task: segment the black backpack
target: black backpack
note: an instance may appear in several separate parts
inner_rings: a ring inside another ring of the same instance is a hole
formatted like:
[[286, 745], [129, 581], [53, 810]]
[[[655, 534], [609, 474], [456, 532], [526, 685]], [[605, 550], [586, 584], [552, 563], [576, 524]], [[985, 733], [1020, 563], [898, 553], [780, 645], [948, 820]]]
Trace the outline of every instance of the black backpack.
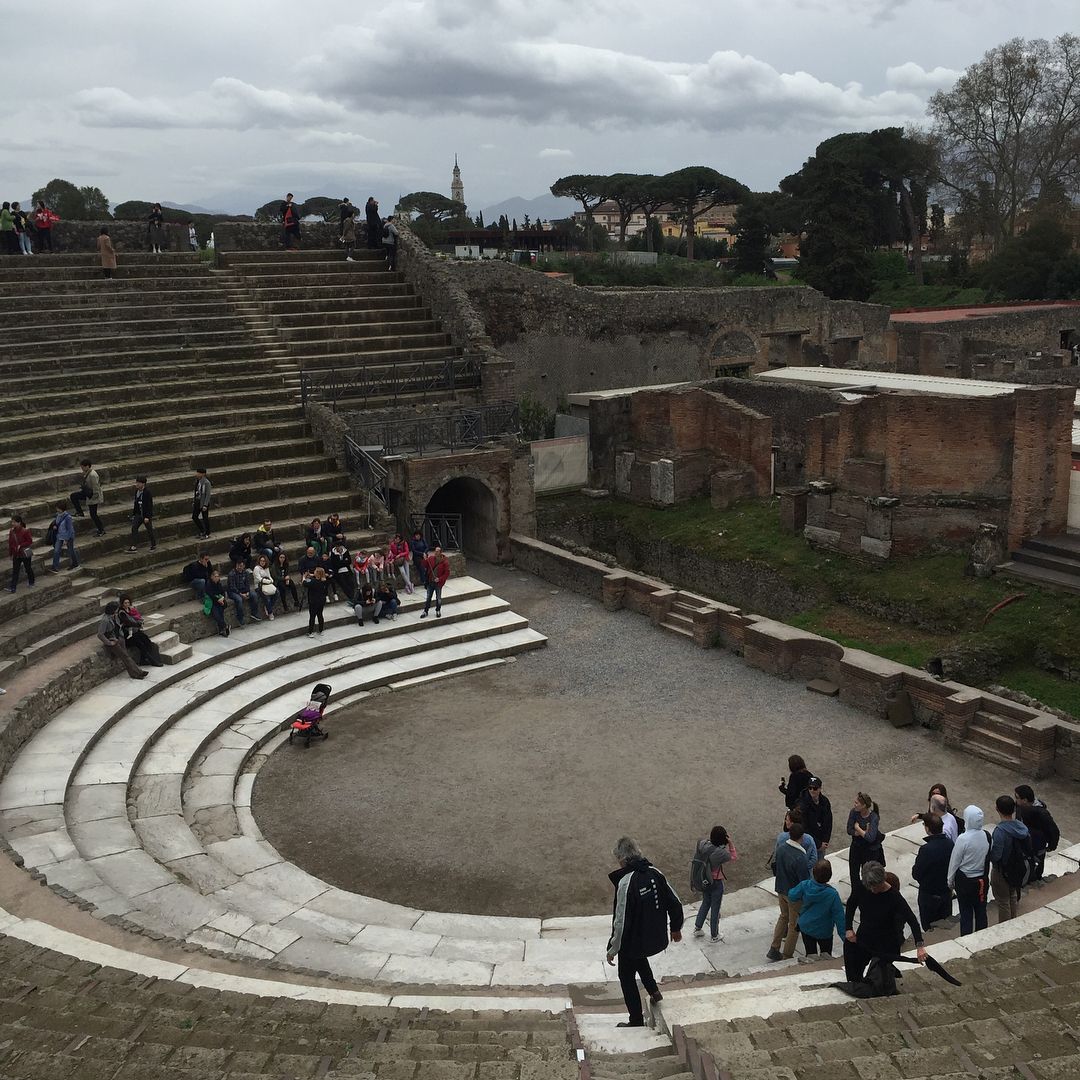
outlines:
[[1011, 888], [1015, 891], [1018, 898], [1022, 889], [1028, 884], [1034, 873], [1035, 859], [1030, 836], [1022, 838], [1011, 836], [1007, 855], [1000, 865], [1002, 875]]

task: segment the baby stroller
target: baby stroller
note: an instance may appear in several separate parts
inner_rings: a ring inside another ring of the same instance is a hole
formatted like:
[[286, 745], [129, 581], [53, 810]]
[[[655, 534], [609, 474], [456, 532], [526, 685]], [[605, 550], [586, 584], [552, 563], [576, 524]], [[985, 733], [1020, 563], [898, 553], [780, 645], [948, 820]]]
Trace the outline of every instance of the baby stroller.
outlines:
[[312, 740], [316, 738], [327, 739], [329, 734], [321, 728], [320, 722], [333, 689], [329, 685], [320, 683], [313, 688], [310, 700], [292, 721], [288, 740], [291, 745], [296, 738], [304, 740], [305, 748], [309, 747]]

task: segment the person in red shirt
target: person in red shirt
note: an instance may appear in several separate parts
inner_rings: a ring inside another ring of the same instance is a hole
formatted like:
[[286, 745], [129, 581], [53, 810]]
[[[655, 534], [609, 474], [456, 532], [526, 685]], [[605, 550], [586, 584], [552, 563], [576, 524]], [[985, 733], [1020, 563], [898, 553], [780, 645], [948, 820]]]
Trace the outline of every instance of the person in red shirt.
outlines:
[[21, 516], [15, 515], [12, 519], [9, 535], [9, 554], [12, 560], [12, 574], [9, 591], [15, 593], [21, 569], [25, 568], [28, 583], [31, 588], [36, 583], [32, 563], [32, 535]]
[[437, 618], [441, 616], [441, 600], [443, 588], [450, 576], [450, 562], [441, 547], [437, 546], [433, 551], [424, 558], [424, 566], [426, 574], [426, 602], [420, 618], [427, 618], [432, 598], [435, 597], [435, 613]]
[[52, 237], [52, 226], [61, 220], [55, 213], [46, 207], [43, 201], [39, 201], [38, 207], [30, 217], [36, 230], [41, 252], [47, 249], [50, 253], [54, 252]]

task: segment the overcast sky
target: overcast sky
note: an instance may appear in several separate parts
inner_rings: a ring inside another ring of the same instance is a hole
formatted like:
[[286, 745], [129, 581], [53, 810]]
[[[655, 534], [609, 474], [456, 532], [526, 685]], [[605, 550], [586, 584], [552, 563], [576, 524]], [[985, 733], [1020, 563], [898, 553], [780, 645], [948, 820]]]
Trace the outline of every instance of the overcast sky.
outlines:
[[662, 172], [690, 164], [707, 164], [760, 190], [771, 189], [832, 133], [919, 122], [929, 95], [994, 46], [1014, 36], [1051, 37], [1076, 27], [1076, 0], [753, 0], [638, 2], [631, 0], [429, 0], [361, 4], [264, 0], [188, 0], [183, 4], [156, 4], [141, 0], [0, 0], [6, 46], [0, 70], [0, 198], [23, 198], [55, 176], [101, 187], [114, 203], [134, 197], [246, 212], [281, 193], [350, 195], [355, 203], [375, 193], [387, 208], [400, 193], [421, 189], [448, 192], [454, 152], [459, 155], [468, 205], [475, 211], [511, 196], [540, 195], [559, 176], [571, 172]]

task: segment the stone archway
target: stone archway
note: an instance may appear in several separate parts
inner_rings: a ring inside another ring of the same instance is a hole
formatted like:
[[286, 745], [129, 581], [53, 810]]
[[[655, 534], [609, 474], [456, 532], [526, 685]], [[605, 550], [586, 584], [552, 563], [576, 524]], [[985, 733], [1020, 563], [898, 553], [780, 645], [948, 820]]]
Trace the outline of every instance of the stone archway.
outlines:
[[462, 514], [462, 534], [461, 545], [466, 554], [491, 562], [499, 561], [498, 535], [499, 531], [499, 511], [495, 494], [487, 484], [470, 476], [458, 476], [441, 485], [430, 497], [425, 508], [426, 514]]

